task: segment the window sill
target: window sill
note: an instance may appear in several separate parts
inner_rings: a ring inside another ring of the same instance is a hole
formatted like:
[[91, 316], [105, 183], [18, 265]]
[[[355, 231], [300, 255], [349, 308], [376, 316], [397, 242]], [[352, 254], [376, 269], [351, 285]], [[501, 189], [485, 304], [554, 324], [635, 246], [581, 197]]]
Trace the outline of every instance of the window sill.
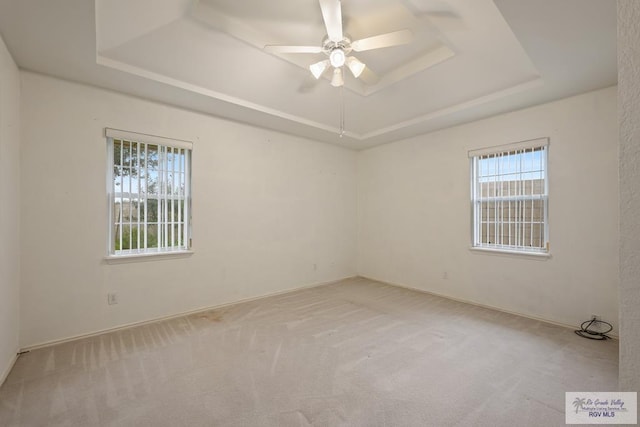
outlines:
[[167, 259], [183, 258], [190, 257], [194, 252], [190, 250], [184, 250], [180, 251], [173, 251], [149, 253], [128, 254], [122, 255], [110, 255], [105, 257], [104, 259], [107, 264], [115, 264], [139, 262], [150, 261], [155, 261]]
[[491, 254], [512, 256], [519, 257], [526, 257], [544, 260], [551, 258], [551, 253], [547, 252], [530, 252], [513, 250], [505, 249], [477, 247], [469, 247], [472, 252]]

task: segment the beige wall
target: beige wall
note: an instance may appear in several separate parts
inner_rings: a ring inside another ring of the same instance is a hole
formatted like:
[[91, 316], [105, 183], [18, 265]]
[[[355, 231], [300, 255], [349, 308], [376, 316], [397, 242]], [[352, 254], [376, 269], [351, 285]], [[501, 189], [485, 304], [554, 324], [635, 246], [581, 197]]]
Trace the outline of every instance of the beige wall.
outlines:
[[[358, 153], [358, 273], [365, 276], [568, 325], [578, 325], [593, 313], [618, 326], [617, 286], [618, 254], [618, 143], [616, 100], [616, 88], [609, 88], [382, 146]], [[470, 250], [470, 184], [468, 150], [549, 136], [549, 222], [551, 258], [545, 259], [519, 256], [490, 254]]]
[[[346, 149], [272, 132], [85, 86], [23, 72], [22, 269], [21, 343], [23, 347], [122, 325], [355, 275], [356, 233], [356, 153]], [[193, 256], [186, 258], [112, 265], [104, 263], [107, 245], [106, 162], [105, 127], [120, 129], [193, 141]], [[108, 292], [118, 293], [118, 305], [106, 305]]]
[[19, 237], [20, 219], [20, 183], [19, 179], [20, 161], [20, 78], [18, 69], [0, 36], [0, 385], [4, 380], [18, 351], [20, 274], [20, 241]]
[[[611, 88], [406, 140], [358, 153], [85, 86], [23, 72], [22, 247], [21, 343], [23, 347], [140, 321], [350, 276], [358, 272], [363, 275], [573, 326], [593, 313], [617, 324], [617, 295], [618, 241], [616, 88]], [[112, 265], [103, 262], [106, 246], [105, 153], [104, 126], [194, 140], [194, 255], [190, 258]], [[470, 252], [469, 187], [467, 150], [545, 136], [550, 136], [550, 225], [552, 258], [546, 260]], [[118, 292], [119, 305], [106, 305], [107, 292]], [[72, 215], [65, 215], [71, 205], [75, 207]], [[598, 230], [585, 236], [584, 229]]]
[[640, 24], [640, 3], [636, 0], [618, 0], [618, 50], [620, 130], [620, 229], [621, 238], [620, 253], [620, 348], [619, 383], [621, 391], [640, 391], [640, 163]]

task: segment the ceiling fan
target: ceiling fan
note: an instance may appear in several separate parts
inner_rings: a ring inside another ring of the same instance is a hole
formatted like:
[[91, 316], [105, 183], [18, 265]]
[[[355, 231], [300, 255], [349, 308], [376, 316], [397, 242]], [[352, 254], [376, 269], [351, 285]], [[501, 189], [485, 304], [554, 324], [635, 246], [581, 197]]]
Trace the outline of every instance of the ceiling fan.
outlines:
[[318, 80], [330, 67], [334, 67], [331, 83], [334, 87], [344, 86], [343, 65], [347, 66], [355, 78], [359, 77], [367, 66], [354, 56], [348, 56], [352, 51], [359, 52], [405, 44], [411, 42], [413, 38], [412, 32], [407, 29], [392, 32], [353, 41], [343, 33], [341, 4], [341, 0], [319, 0], [321, 10], [327, 34], [320, 46], [302, 46], [268, 45], [263, 48], [268, 52], [281, 53], [324, 53], [328, 58], [310, 65], [309, 68], [314, 77]]

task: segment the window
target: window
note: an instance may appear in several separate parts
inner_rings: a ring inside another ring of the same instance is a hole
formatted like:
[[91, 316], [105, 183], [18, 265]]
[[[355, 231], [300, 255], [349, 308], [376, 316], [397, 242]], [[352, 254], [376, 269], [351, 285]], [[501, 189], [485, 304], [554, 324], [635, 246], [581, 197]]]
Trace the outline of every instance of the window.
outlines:
[[548, 191], [547, 168], [548, 138], [536, 140], [468, 152], [471, 159], [471, 183], [473, 230], [472, 242], [474, 248], [537, 253], [547, 253], [549, 248], [548, 241]]
[[108, 172], [107, 187], [109, 198], [109, 256], [144, 255], [186, 251], [190, 250], [190, 206], [191, 198], [190, 187], [191, 143], [112, 129], [106, 129], [108, 148]]

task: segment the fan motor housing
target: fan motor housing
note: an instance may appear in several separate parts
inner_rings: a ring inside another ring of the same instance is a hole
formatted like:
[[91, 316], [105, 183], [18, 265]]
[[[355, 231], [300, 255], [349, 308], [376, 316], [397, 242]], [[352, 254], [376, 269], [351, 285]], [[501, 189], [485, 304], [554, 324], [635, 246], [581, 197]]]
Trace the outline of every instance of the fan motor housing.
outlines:
[[339, 42], [334, 42], [329, 39], [326, 35], [322, 42], [322, 47], [323, 53], [330, 57], [332, 51], [336, 49], [341, 49], [345, 54], [345, 56], [349, 54], [352, 50], [351, 45], [351, 39], [346, 36]]

